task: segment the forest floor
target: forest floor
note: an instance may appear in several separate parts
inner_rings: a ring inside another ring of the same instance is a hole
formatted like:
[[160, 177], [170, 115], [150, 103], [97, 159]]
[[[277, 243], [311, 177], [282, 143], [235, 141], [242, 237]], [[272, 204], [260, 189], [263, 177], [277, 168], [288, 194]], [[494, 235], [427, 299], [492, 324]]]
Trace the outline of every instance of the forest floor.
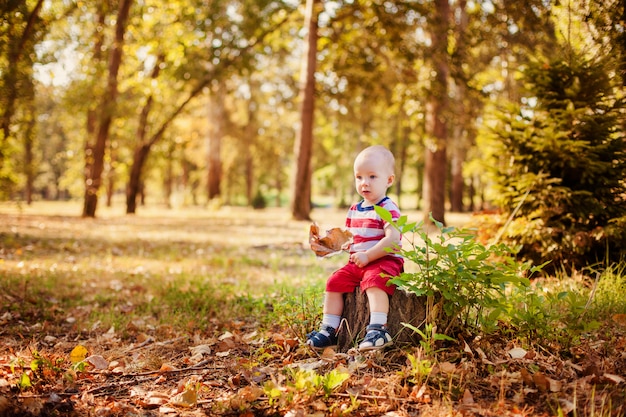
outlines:
[[[314, 353], [302, 344], [305, 333], [318, 324], [324, 282], [328, 274], [346, 260], [342, 255], [320, 260], [308, 248], [309, 223], [292, 221], [285, 210], [271, 208], [259, 211], [229, 207], [212, 211], [198, 208], [170, 211], [140, 207], [138, 215], [126, 216], [117, 209], [101, 208], [96, 219], [82, 219], [78, 203], [39, 203], [32, 206], [0, 205], [0, 416], [198, 416], [202, 415], [353, 416], [621, 416], [626, 414], [626, 319], [618, 313], [611, 323], [600, 323], [583, 335], [562, 344], [517, 338], [514, 331], [438, 345], [396, 346], [381, 352], [362, 354], [356, 351]], [[343, 225], [343, 210], [317, 209], [311, 214], [323, 229]], [[450, 214], [448, 223], [462, 226], [470, 217]], [[419, 213], [408, 213], [411, 220], [419, 220]]]

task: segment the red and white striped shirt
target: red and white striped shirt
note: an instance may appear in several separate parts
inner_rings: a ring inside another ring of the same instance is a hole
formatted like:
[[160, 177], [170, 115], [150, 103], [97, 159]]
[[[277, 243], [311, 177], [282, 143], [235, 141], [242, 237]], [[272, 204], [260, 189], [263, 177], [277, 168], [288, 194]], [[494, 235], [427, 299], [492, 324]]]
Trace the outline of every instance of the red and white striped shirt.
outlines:
[[[353, 243], [350, 249], [350, 253], [361, 252], [368, 250], [372, 247], [386, 235], [384, 229], [387, 224], [376, 212], [374, 206], [362, 207], [363, 201], [362, 201], [351, 206], [348, 212], [346, 220], [346, 228], [353, 234]], [[393, 220], [397, 220], [401, 216], [400, 209], [390, 198], [386, 196], [379, 202], [376, 205], [384, 208], [390, 212]], [[402, 243], [398, 241], [398, 246]]]

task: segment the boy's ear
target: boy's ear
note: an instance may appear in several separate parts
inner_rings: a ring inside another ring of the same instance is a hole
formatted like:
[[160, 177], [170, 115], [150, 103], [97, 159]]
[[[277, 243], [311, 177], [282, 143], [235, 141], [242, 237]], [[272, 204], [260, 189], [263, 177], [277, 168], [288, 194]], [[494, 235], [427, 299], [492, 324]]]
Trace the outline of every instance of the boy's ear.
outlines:
[[391, 186], [393, 184], [395, 177], [395, 175], [393, 174], [388, 177], [388, 186]]

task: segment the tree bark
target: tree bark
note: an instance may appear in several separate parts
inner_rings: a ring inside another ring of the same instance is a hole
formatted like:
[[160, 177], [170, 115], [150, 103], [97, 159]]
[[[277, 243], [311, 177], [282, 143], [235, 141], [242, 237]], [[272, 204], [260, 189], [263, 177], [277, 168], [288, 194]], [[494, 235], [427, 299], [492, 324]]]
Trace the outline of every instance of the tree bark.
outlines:
[[312, 175], [311, 160], [313, 141], [314, 104], [315, 100], [315, 76], [316, 66], [318, 17], [320, 0], [307, 0], [305, 24], [308, 30], [306, 46], [301, 69], [301, 80], [302, 84], [301, 91], [302, 102], [301, 107], [301, 126], [294, 145], [295, 163], [294, 177], [292, 181], [292, 194], [291, 207], [292, 217], [297, 220], [310, 220], [311, 202], [311, 179]]
[[220, 85], [213, 89], [209, 111], [210, 125], [210, 130], [208, 136], [207, 166], [208, 170], [207, 187], [208, 199], [211, 200], [220, 196], [221, 194], [222, 168], [221, 153], [221, 146], [224, 133], [224, 124], [226, 123], [225, 100], [224, 85]]
[[447, 140], [448, 136], [446, 118], [448, 110], [448, 90], [447, 85], [449, 77], [448, 52], [448, 34], [450, 23], [450, 6], [447, 0], [436, 0], [435, 5], [436, 10], [431, 31], [432, 47], [432, 58], [435, 75], [433, 82], [430, 101], [427, 105], [427, 121], [426, 126], [428, 138], [428, 142], [426, 146], [424, 191], [426, 204], [424, 216], [425, 221], [429, 222], [429, 213], [436, 220], [445, 224], [445, 196], [447, 169]]
[[[413, 345], [419, 343], [419, 336], [402, 324], [407, 323], [419, 328], [425, 321], [427, 296], [419, 297], [413, 293], [397, 288], [390, 300], [390, 307], [388, 317], [387, 327], [396, 345], [408, 344]], [[357, 346], [365, 334], [366, 327], [369, 323], [369, 306], [366, 294], [357, 288], [353, 293], [344, 294], [344, 302], [343, 319], [338, 334], [338, 352], [345, 352], [352, 348]]]
[[129, 175], [129, 179], [127, 188], [126, 211], [127, 214], [136, 214], [137, 198], [141, 191], [141, 182], [142, 184], [141, 174], [150, 150], [149, 144], [145, 144], [134, 149], [133, 161]]
[[98, 193], [102, 180], [102, 174], [104, 167], [104, 157], [110, 129], [114, 113], [116, 100], [118, 93], [118, 74], [122, 62], [124, 39], [130, 8], [133, 0], [120, 0], [119, 10], [117, 16], [114, 44], [112, 50], [109, 61], [108, 70], [107, 89], [101, 103], [101, 113], [99, 119], [98, 127], [96, 131], [96, 140], [92, 148], [92, 155], [86, 155], [86, 161], [89, 156], [93, 159], [86, 179], [83, 212], [83, 217], [95, 217], [98, 200]]
[[[463, 166], [465, 159], [465, 148], [463, 142], [462, 144], [463, 139], [455, 135], [455, 143], [456, 145], [452, 151], [451, 160], [451, 178], [450, 201], [450, 208], [452, 212], [463, 212], [464, 210], [463, 198], [464, 194], [464, 185]], [[459, 127], [459, 132], [463, 129]], [[460, 136], [463, 133], [459, 133]]]

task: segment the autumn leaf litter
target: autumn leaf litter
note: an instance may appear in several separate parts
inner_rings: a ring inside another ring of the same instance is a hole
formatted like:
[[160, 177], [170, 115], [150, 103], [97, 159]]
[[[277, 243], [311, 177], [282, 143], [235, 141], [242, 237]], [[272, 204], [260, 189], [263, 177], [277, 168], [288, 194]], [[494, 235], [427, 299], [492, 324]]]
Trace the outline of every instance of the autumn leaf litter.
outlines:
[[[98, 416], [141, 415], [373, 415], [401, 416], [416, 415], [474, 415], [497, 416], [582, 415], [581, 410], [605, 410], [607, 415], [623, 415], [626, 384], [626, 326], [617, 320], [604, 330], [567, 348], [501, 336], [468, 337], [442, 347], [436, 356], [425, 357], [419, 347], [399, 347], [364, 355], [352, 350], [343, 354], [328, 350], [319, 355], [308, 349], [296, 335], [283, 328], [261, 328], [254, 317], [213, 317], [210, 328], [201, 331], [147, 322], [139, 316], [124, 329], [95, 327], [81, 332], [74, 326], [89, 313], [84, 305], [58, 312], [53, 301], [46, 316], [63, 321], [57, 324], [21, 316], [10, 308], [14, 303], [29, 303], [34, 294], [21, 294], [12, 289], [2, 294], [0, 370], [0, 409], [3, 415], [94, 415]], [[11, 217], [13, 230], [1, 230], [3, 241], [0, 266], [6, 271], [41, 277], [52, 270], [78, 268], [85, 251], [112, 252], [111, 245], [92, 235], [92, 245], [85, 242], [76, 231], [84, 227], [80, 219], [18, 216]], [[255, 229], [263, 228], [270, 241], [256, 242], [245, 250], [249, 256], [253, 246], [272, 245], [271, 251], [287, 258], [299, 245], [298, 257], [319, 263], [306, 248], [306, 229], [300, 222], [281, 226], [282, 236], [276, 237], [275, 224], [256, 214], [248, 219]], [[331, 391], [298, 387], [293, 380], [310, 374], [327, 375], [347, 376]], [[143, 290], [126, 288], [119, 270], [107, 275], [120, 281], [92, 282], [94, 288], [120, 286], [128, 297], [128, 314], [135, 315], [132, 299]], [[129, 274], [146, 273], [155, 276], [175, 265], [148, 260], [140, 264], [123, 264]], [[57, 242], [63, 247], [39, 247], [35, 239], [42, 235], [42, 225], [70, 236]], [[95, 224], [93, 232], [106, 234], [103, 228], [123, 229], [124, 219], [111, 218]], [[420, 373], [410, 364], [407, 354], [419, 357], [429, 370]], [[184, 223], [163, 221], [164, 233], [170, 233]], [[149, 220], [140, 219], [139, 229], [153, 238]], [[183, 245], [202, 247], [196, 235], [185, 229], [193, 241], [183, 241]], [[29, 245], [21, 246], [23, 240], [7, 238], [18, 234], [34, 237]], [[122, 253], [124, 243], [117, 242], [112, 245]], [[117, 267], [102, 260], [101, 269]], [[220, 232], [213, 218], [210, 223], [214, 233]], [[251, 229], [237, 222], [244, 234]], [[227, 216], [222, 223], [234, 224]], [[291, 266], [297, 270], [298, 260]]]

